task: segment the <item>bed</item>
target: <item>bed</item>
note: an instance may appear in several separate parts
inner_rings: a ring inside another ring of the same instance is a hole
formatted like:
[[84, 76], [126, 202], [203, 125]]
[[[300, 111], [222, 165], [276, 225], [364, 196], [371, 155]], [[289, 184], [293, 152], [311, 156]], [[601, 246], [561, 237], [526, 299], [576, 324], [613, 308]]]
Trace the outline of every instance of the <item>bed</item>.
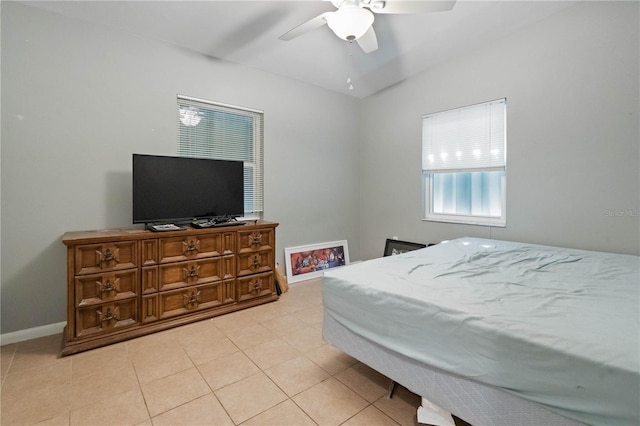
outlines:
[[577, 425], [581, 424], [640, 425], [640, 257], [477, 238], [461, 238], [400, 255], [380, 258], [325, 272], [323, 280], [323, 301], [325, 312], [323, 331], [325, 340], [423, 397], [423, 405], [418, 411], [418, 420], [433, 419], [440, 412], [449, 412], [474, 425]]

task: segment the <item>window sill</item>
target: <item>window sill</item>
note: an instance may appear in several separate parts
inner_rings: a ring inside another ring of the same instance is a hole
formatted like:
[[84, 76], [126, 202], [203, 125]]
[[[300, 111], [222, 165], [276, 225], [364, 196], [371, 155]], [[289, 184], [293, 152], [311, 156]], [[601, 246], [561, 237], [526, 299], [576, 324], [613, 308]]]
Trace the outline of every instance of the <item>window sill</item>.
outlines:
[[480, 226], [506, 227], [506, 218], [501, 217], [499, 218], [472, 216], [449, 215], [443, 214], [432, 214], [421, 219], [424, 221], [428, 221], [450, 223], [462, 224]]

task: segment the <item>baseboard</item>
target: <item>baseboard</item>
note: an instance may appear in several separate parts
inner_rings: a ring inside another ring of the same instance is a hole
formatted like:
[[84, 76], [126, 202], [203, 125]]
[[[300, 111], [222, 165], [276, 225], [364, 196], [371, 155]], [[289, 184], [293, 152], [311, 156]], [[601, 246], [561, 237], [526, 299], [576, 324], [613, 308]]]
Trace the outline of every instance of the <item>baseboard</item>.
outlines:
[[61, 323], [56, 323], [17, 331], [3, 334], [0, 335], [0, 344], [1, 346], [47, 336], [63, 332], [66, 322], [59, 322]]

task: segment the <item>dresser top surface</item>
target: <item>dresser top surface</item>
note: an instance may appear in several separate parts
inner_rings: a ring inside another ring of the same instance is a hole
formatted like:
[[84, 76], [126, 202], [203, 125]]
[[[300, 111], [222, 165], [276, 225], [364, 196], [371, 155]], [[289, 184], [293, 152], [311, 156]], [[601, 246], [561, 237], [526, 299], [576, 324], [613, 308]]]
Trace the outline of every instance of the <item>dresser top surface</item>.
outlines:
[[62, 241], [65, 245], [84, 244], [116, 239], [121, 240], [133, 240], [168, 237], [175, 237], [183, 235], [205, 234], [236, 231], [243, 231], [255, 229], [276, 227], [280, 224], [273, 222], [259, 220], [257, 221], [248, 221], [243, 225], [227, 226], [199, 229], [188, 226], [184, 230], [160, 232], [154, 232], [147, 230], [140, 226], [106, 229], [101, 230], [71, 231], [65, 233], [62, 237]]

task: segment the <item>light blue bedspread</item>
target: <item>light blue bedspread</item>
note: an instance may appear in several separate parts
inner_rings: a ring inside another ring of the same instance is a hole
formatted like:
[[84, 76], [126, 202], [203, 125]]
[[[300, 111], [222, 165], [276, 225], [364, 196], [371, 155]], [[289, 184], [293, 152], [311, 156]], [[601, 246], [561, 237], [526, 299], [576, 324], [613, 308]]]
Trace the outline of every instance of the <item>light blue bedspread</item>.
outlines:
[[615, 425], [639, 425], [640, 419], [640, 257], [474, 238], [462, 238], [404, 254], [376, 259], [325, 272], [323, 286], [323, 300], [325, 307], [335, 319], [354, 332], [374, 342], [414, 359], [451, 373], [502, 388], [523, 398], [537, 402], [560, 414], [590, 424]]

